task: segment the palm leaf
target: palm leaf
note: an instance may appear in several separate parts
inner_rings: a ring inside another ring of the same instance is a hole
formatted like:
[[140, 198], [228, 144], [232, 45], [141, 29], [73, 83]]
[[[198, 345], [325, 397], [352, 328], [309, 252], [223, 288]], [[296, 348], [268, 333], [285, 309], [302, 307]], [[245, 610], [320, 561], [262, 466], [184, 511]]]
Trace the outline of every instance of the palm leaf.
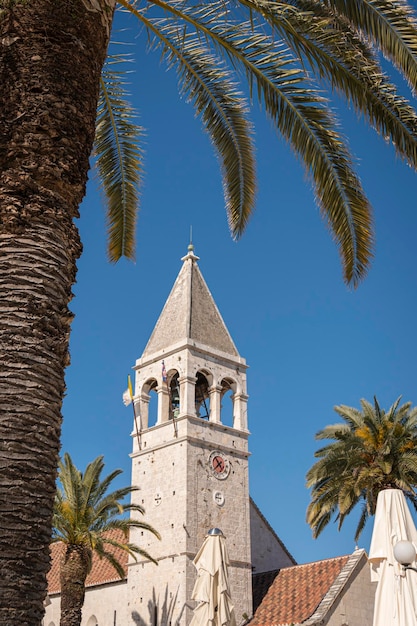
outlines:
[[321, 95], [297, 68], [292, 57], [286, 49], [278, 46], [262, 33], [253, 32], [250, 24], [240, 24], [238, 29], [225, 24], [210, 29], [227, 42], [229, 55], [234, 54], [235, 63], [239, 64], [245, 73], [251, 92], [255, 92], [276, 127], [300, 159], [314, 187], [316, 200], [338, 246], [342, 259], [346, 282], [356, 284], [366, 270], [371, 255], [372, 241], [371, 209], [353, 169], [352, 160], [345, 141], [339, 131], [337, 122], [328, 109], [326, 101]]
[[356, 28], [364, 32], [382, 51], [403, 74], [408, 81], [411, 88], [415, 91], [417, 86], [417, 41], [416, 32], [417, 24], [413, 9], [404, 2], [385, 0], [361, 0], [361, 2], [346, 2], [346, 0], [326, 0], [328, 6], [346, 16]]
[[[314, 10], [315, 14], [303, 11], [285, 11], [280, 4], [266, 3], [268, 10], [263, 9], [263, 13], [273, 29], [277, 31], [301, 59], [306, 58], [308, 63], [322, 78], [326, 78], [335, 89], [345, 96], [348, 104], [352, 104], [359, 115], [364, 115], [374, 129], [385, 139], [390, 139], [398, 155], [415, 168], [417, 167], [417, 117], [415, 111], [408, 101], [397, 92], [382, 70], [373, 50], [351, 25], [348, 21], [340, 17], [335, 21], [335, 15], [323, 5], [318, 6], [316, 2], [305, 2], [297, 2], [304, 8], [308, 7]], [[348, 4], [357, 6], [362, 3], [352, 3]], [[247, 0], [245, 4], [251, 4], [251, 0]], [[326, 18], [320, 17], [321, 12]]]
[[[234, 23], [232, 19], [220, 19], [225, 11], [223, 2], [210, 3], [210, 8], [181, 4], [177, 2], [167, 3], [157, 0], [155, 4], [196, 30], [201, 44], [202, 38], [211, 43], [216, 52], [225, 58], [246, 77], [251, 95], [255, 92], [279, 131], [287, 140], [303, 163], [307, 172], [313, 183], [317, 201], [338, 245], [343, 261], [345, 280], [355, 285], [366, 272], [371, 257], [372, 243], [371, 210], [357, 177], [354, 173], [350, 154], [334, 118], [330, 113], [320, 92], [305, 80], [305, 76], [295, 64], [296, 60], [270, 37], [255, 29], [253, 23]], [[149, 27], [143, 12], [135, 11], [136, 16]], [[179, 31], [182, 42], [188, 40], [185, 27]], [[127, 7], [127, 1], [123, 0], [122, 4]]]
[[191, 35], [177, 23], [164, 19], [151, 19], [124, 0], [120, 3], [142, 21], [148, 32], [153, 47], [159, 49], [169, 68], [176, 67], [180, 92], [194, 107], [211, 139], [220, 160], [228, 221], [232, 236], [236, 238], [241, 235], [254, 209], [256, 186], [254, 151], [252, 137], [253, 131], [247, 115], [248, 109], [245, 99], [237, 89], [230, 71], [203, 46], [201, 39]]
[[102, 74], [100, 95], [98, 103], [94, 152], [96, 157], [96, 164], [99, 171], [101, 185], [107, 204], [107, 216], [109, 237], [108, 246], [108, 253], [110, 261], [116, 261], [122, 256], [134, 260], [135, 238], [135, 230], [139, 197], [139, 188], [142, 170], [142, 150], [140, 146], [144, 130], [134, 122], [135, 112], [128, 103], [126, 89], [126, 74], [121, 64], [127, 59], [123, 55], [113, 56], [108, 57]]
[[354, 537], [355, 541], [358, 541], [361, 534], [365, 526], [368, 519], [369, 515], [366, 504], [365, 502], [362, 507], [361, 513], [355, 533]]

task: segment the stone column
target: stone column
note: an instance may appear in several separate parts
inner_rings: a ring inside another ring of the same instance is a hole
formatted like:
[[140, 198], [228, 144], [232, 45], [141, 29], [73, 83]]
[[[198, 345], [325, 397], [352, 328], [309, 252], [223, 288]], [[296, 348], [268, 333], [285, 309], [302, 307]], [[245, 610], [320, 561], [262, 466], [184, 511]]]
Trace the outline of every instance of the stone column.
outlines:
[[162, 383], [162, 386], [158, 388], [157, 392], [158, 396], [158, 409], [157, 424], [160, 424], [169, 421], [169, 392], [166, 383]]
[[233, 428], [246, 431], [248, 430], [247, 415], [247, 405], [248, 395], [241, 393], [235, 393], [232, 398], [233, 398], [233, 417], [234, 415], [233, 424]]
[[210, 407], [210, 421], [216, 423], [221, 423], [221, 396], [222, 386], [214, 385], [209, 389]]
[[184, 376], [179, 378], [180, 390], [180, 409], [179, 418], [185, 415], [192, 416], [196, 416], [195, 401], [195, 389], [196, 377], [192, 376]]
[[138, 423], [138, 429], [141, 424], [142, 431], [148, 428], [149, 416], [149, 409], [150, 395], [143, 392], [142, 393], [139, 400], [138, 406], [136, 403], [135, 405], [136, 411], [136, 415], [141, 417], [137, 417]]

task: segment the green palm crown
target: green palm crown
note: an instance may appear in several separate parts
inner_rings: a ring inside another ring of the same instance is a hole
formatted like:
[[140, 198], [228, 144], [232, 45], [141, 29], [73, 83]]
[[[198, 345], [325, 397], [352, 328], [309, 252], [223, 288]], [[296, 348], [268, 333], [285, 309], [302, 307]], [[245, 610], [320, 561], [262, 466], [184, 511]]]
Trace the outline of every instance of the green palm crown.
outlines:
[[[129, 541], [129, 531], [132, 527], [147, 530], [159, 538], [159, 533], [143, 520], [133, 517], [122, 517], [123, 513], [135, 511], [141, 515], [145, 512], [140, 505], [132, 503], [123, 503], [124, 498], [139, 488], [130, 486], [108, 492], [110, 485], [123, 470], [115, 470], [103, 479], [101, 475], [104, 468], [103, 456], [99, 456], [88, 465], [84, 474], [75, 467], [69, 454], [67, 452], [59, 465], [59, 480], [62, 487], [58, 487], [55, 500], [53, 520], [53, 542], [63, 542], [67, 547], [67, 551], [71, 551], [77, 546], [83, 549], [88, 559], [87, 572], [91, 569], [93, 551], [101, 558], [108, 560], [120, 576], [124, 577], [124, 571], [113, 550], [108, 550], [111, 546], [127, 552], [136, 560], [136, 554], [155, 562], [155, 560], [143, 549]], [[119, 530], [126, 540], [117, 539], [118, 535], [109, 531]]]
[[375, 513], [377, 496], [380, 491], [387, 488], [401, 489], [417, 511], [417, 498], [415, 494], [417, 483], [417, 408], [412, 409], [410, 401], [399, 407], [400, 397], [387, 412], [381, 409], [375, 397], [373, 405], [365, 400], [361, 401], [362, 410], [341, 405], [335, 407], [335, 411], [343, 418], [344, 423], [327, 426], [315, 435], [318, 440], [332, 440], [332, 442], [317, 451], [315, 455], [318, 460], [307, 473], [307, 487], [311, 488], [311, 500], [307, 510], [307, 521], [312, 528], [314, 537], [318, 536], [334, 516], [339, 521], [339, 530], [345, 518], [357, 504], [362, 503], [362, 511], [356, 531], [355, 540], [359, 538], [369, 516]]

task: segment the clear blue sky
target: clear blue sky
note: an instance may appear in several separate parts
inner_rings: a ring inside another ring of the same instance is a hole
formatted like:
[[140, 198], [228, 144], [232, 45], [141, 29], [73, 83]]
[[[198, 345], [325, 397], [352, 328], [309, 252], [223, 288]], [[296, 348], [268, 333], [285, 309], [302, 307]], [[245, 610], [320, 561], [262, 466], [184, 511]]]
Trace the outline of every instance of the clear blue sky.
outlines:
[[[359, 407], [360, 399], [377, 397], [386, 409], [401, 395], [404, 401], [417, 402], [416, 371], [417, 247], [416, 174], [395, 158], [394, 151], [352, 115], [343, 114], [344, 126], [358, 160], [358, 171], [375, 211], [376, 255], [369, 275], [355, 292], [343, 285], [338, 253], [318, 213], [311, 190], [295, 157], [256, 109], [255, 113], [259, 187], [256, 212], [240, 242], [233, 242], [228, 233], [219, 168], [210, 144], [190, 106], [177, 97], [175, 73], [159, 65], [159, 54], [144, 55], [139, 37], [132, 83], [141, 124], [147, 128], [146, 167], [138, 226], [137, 261], [110, 265], [106, 259], [105, 215], [92, 174], [78, 224], [84, 245], [72, 307], [76, 316], [71, 335], [71, 365], [67, 371], [67, 396], [65, 400], [62, 451], [69, 451], [80, 469], [99, 454], [103, 454], [109, 471], [117, 467], [124, 470], [120, 485], [130, 483], [130, 464], [132, 412], [121, 403], [128, 373], [143, 350], [176, 277], [189, 241], [190, 224], [200, 268], [242, 357], [248, 362], [250, 450], [250, 490], [253, 498], [298, 563], [349, 553], [354, 549], [355, 513], [339, 533], [333, 523], [314, 541], [304, 518], [310, 495], [305, 487], [305, 474], [314, 461], [315, 433], [326, 425], [340, 420], [332, 408], [339, 403]], [[371, 527], [363, 535], [360, 546], [368, 550]], [[124, 38], [135, 38], [133, 31]]]

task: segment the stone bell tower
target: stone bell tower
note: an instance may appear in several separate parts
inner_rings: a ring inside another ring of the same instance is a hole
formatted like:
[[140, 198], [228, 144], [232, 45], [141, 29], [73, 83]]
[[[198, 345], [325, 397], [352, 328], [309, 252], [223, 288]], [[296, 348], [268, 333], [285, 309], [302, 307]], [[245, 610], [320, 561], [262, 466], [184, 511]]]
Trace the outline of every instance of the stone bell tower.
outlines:
[[145, 508], [145, 520], [160, 532], [162, 539], [158, 540], [148, 533], [133, 529], [131, 540], [147, 550], [158, 562], [158, 566], [142, 559], [130, 563], [128, 577], [130, 623], [142, 626], [189, 626], [194, 606], [191, 596], [197, 573], [192, 562], [209, 528], [219, 527], [225, 535], [231, 566], [229, 570], [231, 593], [238, 626], [252, 611], [250, 526], [249, 513], [247, 400], [246, 387], [246, 362], [238, 353], [197, 264], [198, 259], [191, 244], [178, 276], [141, 358], [137, 360], [135, 367], [134, 404], [137, 419], [133, 430], [132, 483], [141, 489], [134, 494], [134, 500]]

